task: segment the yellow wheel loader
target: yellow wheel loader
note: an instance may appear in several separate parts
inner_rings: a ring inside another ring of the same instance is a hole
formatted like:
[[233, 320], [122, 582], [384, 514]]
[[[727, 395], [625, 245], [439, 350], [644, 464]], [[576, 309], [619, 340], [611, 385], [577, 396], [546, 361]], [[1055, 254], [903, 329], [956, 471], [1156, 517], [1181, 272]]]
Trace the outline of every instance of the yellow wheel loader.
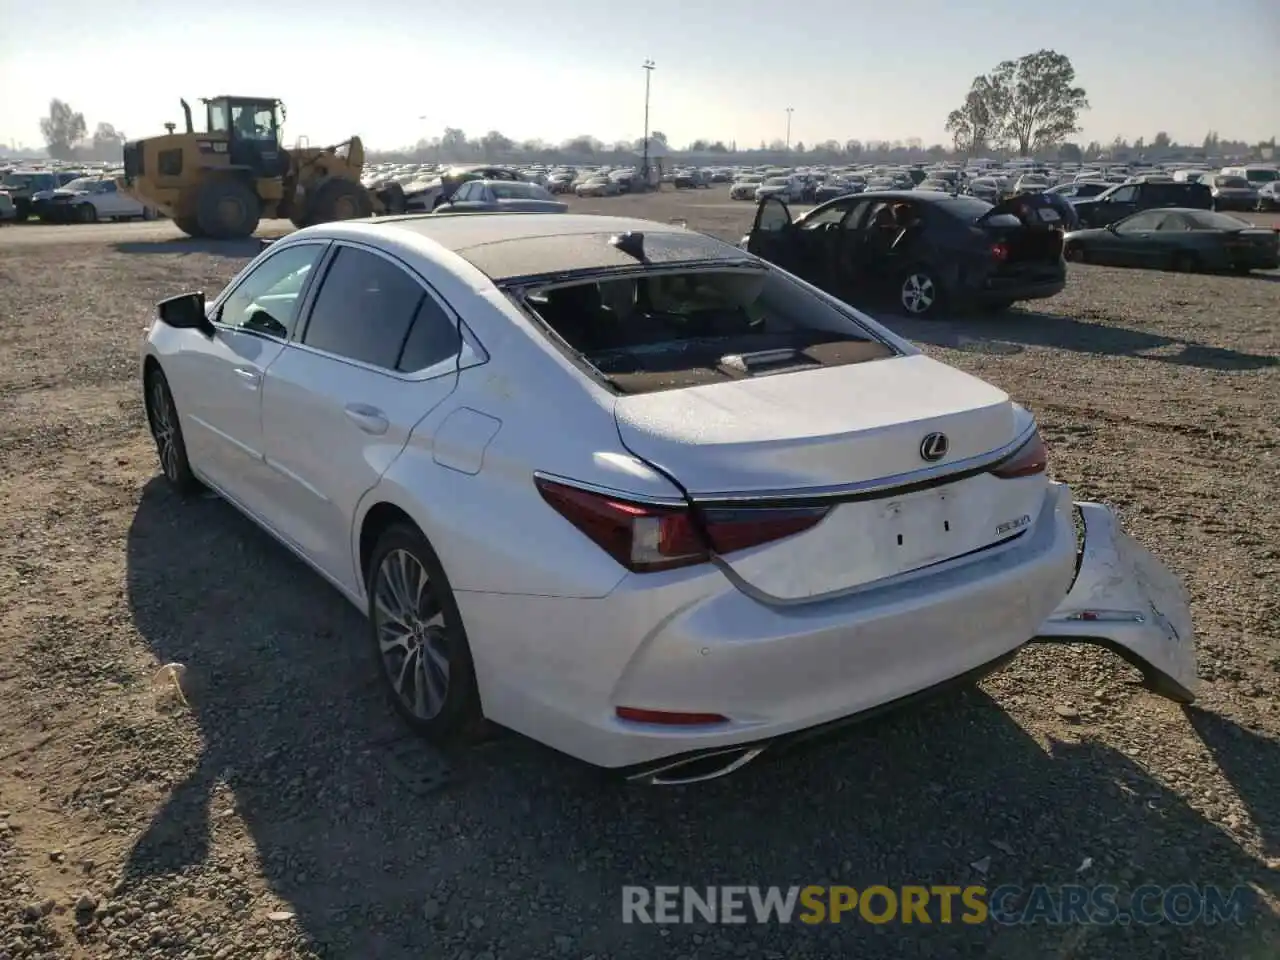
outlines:
[[124, 144], [124, 174], [118, 188], [171, 218], [188, 236], [235, 240], [251, 236], [262, 219], [290, 219], [295, 226], [405, 212], [404, 192], [398, 184], [387, 183], [368, 190], [360, 183], [365, 153], [359, 137], [323, 149], [302, 145], [286, 150], [279, 141], [284, 107], [278, 99], [225, 96], [202, 100], [206, 110], [206, 131], [195, 132], [189, 103], [181, 101], [187, 131], [175, 134], [175, 124], [166, 124], [168, 134]]

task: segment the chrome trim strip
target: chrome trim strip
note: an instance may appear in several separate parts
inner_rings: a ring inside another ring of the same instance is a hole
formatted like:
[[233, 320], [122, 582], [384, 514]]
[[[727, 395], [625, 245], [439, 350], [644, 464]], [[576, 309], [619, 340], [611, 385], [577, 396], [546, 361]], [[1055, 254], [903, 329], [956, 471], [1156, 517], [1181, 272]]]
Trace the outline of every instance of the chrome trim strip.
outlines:
[[666, 507], [688, 507], [688, 502], [685, 498], [678, 496], [667, 497], [639, 494], [589, 482], [574, 479], [536, 469], [533, 474], [535, 479], [541, 479], [589, 492], [611, 497], [636, 504]]
[[692, 501], [699, 506], [714, 503], [732, 504], [765, 501], [804, 501], [864, 497], [874, 494], [886, 494], [902, 487], [908, 487], [970, 475], [987, 470], [1012, 457], [1030, 440], [1038, 428], [1033, 419], [1014, 440], [997, 449], [971, 457], [886, 477], [852, 483], [822, 486], [746, 492], [722, 492], [700, 493], [691, 496]]

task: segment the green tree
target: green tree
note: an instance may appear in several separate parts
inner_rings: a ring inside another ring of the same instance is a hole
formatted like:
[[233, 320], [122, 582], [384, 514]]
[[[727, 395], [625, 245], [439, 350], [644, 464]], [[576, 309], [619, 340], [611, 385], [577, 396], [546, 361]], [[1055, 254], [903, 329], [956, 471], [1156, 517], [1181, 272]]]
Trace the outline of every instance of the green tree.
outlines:
[[46, 144], [48, 154], [52, 159], [68, 160], [73, 158], [75, 147], [87, 137], [87, 127], [83, 114], [75, 111], [65, 101], [55, 98], [50, 101], [48, 116], [40, 120], [40, 128]]
[[1079, 145], [1073, 142], [1067, 142], [1059, 146], [1057, 153], [1058, 159], [1063, 162], [1080, 164], [1083, 160], [1083, 154]]
[[988, 144], [995, 146], [1007, 145], [1023, 156], [1055, 147], [1078, 130], [1079, 114], [1089, 107], [1085, 89], [1076, 85], [1075, 70], [1069, 58], [1053, 50], [1043, 49], [1014, 60], [1003, 61], [989, 74], [974, 78], [963, 104], [948, 115], [946, 128], [952, 135], [958, 149], [976, 152]]
[[1007, 112], [1006, 91], [986, 75], [974, 78], [962, 106], [950, 112], [945, 123], [945, 128], [952, 136], [955, 150], [967, 154], [980, 154], [998, 143], [1003, 134], [1003, 128]]
[[511, 151], [514, 145], [513, 141], [498, 131], [490, 130], [481, 140], [481, 149], [486, 159], [496, 159]]
[[459, 128], [446, 127], [440, 141], [440, 150], [443, 158], [456, 160], [463, 159], [467, 156], [469, 144], [464, 131]]
[[1080, 113], [1090, 107], [1084, 88], [1077, 86], [1075, 70], [1069, 58], [1055, 51], [1043, 49], [1014, 61], [1006, 61], [998, 66], [995, 75], [1003, 91], [1007, 106], [1004, 130], [1007, 141], [1016, 146], [1021, 157], [1039, 150], [1056, 146], [1068, 136], [1079, 131], [1078, 120]]

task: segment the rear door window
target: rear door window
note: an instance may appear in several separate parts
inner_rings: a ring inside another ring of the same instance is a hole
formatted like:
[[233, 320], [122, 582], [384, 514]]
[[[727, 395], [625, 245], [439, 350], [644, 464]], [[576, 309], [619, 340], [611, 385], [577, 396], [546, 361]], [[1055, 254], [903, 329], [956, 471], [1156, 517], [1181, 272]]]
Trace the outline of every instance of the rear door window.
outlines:
[[426, 294], [424, 287], [402, 267], [379, 255], [354, 247], [341, 247], [323, 278], [301, 340], [304, 345], [340, 357], [391, 370], [395, 370], [414, 320]]
[[462, 343], [460, 333], [456, 322], [434, 297], [428, 294], [423, 298], [415, 315], [396, 366], [399, 371], [409, 373], [425, 370], [458, 355]]

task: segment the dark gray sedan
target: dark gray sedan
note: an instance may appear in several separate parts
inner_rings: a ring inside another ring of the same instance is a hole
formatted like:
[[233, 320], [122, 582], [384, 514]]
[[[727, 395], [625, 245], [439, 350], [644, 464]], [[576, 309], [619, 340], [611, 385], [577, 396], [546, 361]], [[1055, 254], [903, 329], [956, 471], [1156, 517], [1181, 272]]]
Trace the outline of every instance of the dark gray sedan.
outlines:
[[566, 213], [569, 205], [556, 199], [547, 189], [536, 183], [519, 181], [474, 180], [462, 184], [449, 201], [436, 208], [436, 213], [457, 212], [521, 212]]

